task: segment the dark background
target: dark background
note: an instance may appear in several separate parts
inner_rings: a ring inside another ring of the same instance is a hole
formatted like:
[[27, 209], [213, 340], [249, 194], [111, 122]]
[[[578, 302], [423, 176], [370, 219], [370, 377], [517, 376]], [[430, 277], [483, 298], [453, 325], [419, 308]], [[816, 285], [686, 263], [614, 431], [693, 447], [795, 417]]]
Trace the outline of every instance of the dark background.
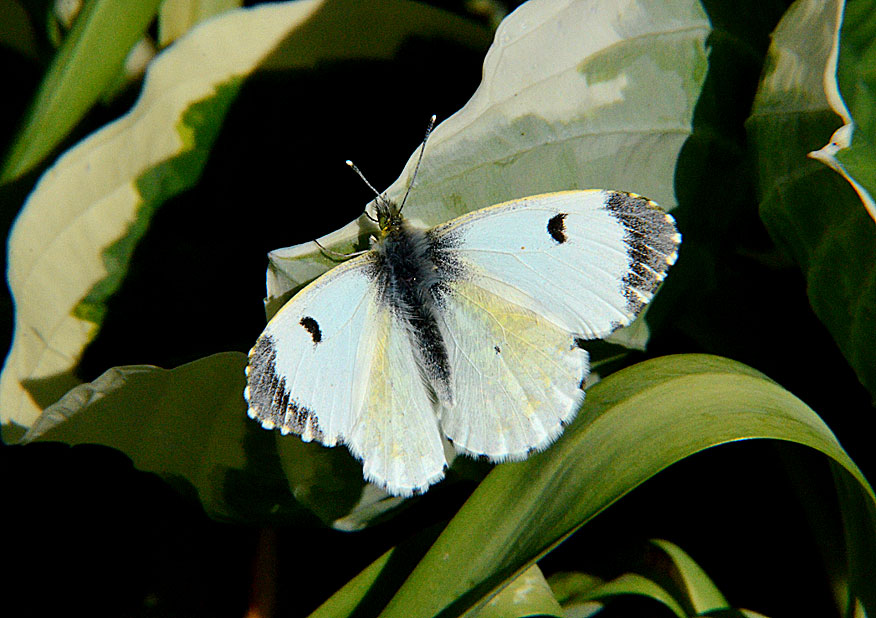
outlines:
[[[90, 381], [112, 366], [145, 363], [169, 368], [223, 350], [247, 351], [264, 326], [264, 275], [267, 251], [320, 237], [359, 216], [371, 193], [343, 162], [352, 158], [378, 189], [390, 185], [420, 141], [429, 115], [446, 118], [467, 101], [479, 83], [483, 50], [467, 49], [439, 40], [411, 39], [393, 61], [330, 62], [312, 71], [256, 76], [248, 81], [232, 107], [198, 186], [163, 204], [134, 254], [124, 286], [110, 301], [106, 321], [82, 360], [78, 377]], [[438, 486], [394, 521], [358, 534], [340, 533], [322, 527], [271, 529], [210, 521], [198, 506], [157, 477], [134, 470], [126, 456], [103, 446], [0, 446], [2, 562], [12, 573], [2, 602], [9, 615], [45, 615], [54, 610], [116, 616], [241, 616], [252, 600], [252, 582], [262, 566], [276, 573], [278, 615], [305, 615], [392, 544], [452, 516], [474, 485]], [[800, 270], [778, 255], [768, 268], [763, 257], [777, 255], [758, 218], [754, 181], [745, 151], [744, 127], [771, 31], [787, 4], [757, 4], [762, 29], [744, 34], [752, 55], [716, 80], [711, 74], [697, 116], [697, 131], [681, 156], [678, 218], [685, 240], [678, 266], [657, 301], [660, 320], [647, 354], [632, 355], [630, 362], [670, 353], [706, 352], [728, 356], [760, 370], [797, 395], [822, 416], [870, 479], [874, 462], [859, 417], [872, 414], [871, 400], [809, 307]], [[609, 509], [540, 563], [545, 571], [582, 570], [609, 577], [652, 563], [645, 541], [655, 536], [676, 542], [697, 560], [733, 604], [771, 615], [836, 615], [814, 532], [836, 516], [836, 504], [828, 499], [813, 513], [806, 493], [830, 486], [829, 472], [820, 459], [798, 449], [765, 443], [737, 443], [694, 456], [659, 475]], [[5, 150], [42, 75], [43, 67], [0, 47], [7, 84], [0, 135]], [[108, 107], [97, 106], [61, 148], [66, 148], [128, 109], [137, 97], [136, 87]], [[17, 183], [0, 188], [1, 222], [7, 229], [42, 168]], [[702, 195], [725, 195], [727, 179], [712, 177], [701, 157], [713, 157], [739, 173], [732, 181], [736, 198], [703, 205]], [[671, 616], [667, 610], [646, 600], [617, 603], [606, 615]], [[715, 26], [733, 33], [735, 18], [716, 3], [706, 3]], [[12, 304], [5, 289], [0, 308], [6, 339], [12, 332]], [[689, 283], [703, 268], [702, 247], [710, 252], [709, 281], [695, 287]], [[721, 62], [722, 39], [712, 36], [712, 67]], [[468, 15], [462, 2], [432, 3]], [[767, 319], [781, 306], [782, 320]]]

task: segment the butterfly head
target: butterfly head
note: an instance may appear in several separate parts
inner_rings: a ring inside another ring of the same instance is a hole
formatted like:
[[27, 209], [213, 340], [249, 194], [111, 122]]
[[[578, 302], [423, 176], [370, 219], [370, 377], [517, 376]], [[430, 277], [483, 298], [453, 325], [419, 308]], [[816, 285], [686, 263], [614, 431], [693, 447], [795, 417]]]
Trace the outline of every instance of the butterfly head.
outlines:
[[402, 222], [403, 218], [400, 207], [394, 202], [381, 195], [375, 200], [377, 221], [381, 236], [387, 235], [391, 230], [400, 226]]

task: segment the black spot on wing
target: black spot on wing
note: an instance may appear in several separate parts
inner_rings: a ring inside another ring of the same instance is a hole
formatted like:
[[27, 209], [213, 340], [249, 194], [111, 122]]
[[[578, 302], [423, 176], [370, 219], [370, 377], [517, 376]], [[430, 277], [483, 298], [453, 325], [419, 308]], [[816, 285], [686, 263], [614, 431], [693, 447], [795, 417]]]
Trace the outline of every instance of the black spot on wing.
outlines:
[[622, 292], [627, 301], [627, 310], [634, 314], [639, 313], [664, 277], [670, 265], [674, 262], [680, 237], [673, 219], [658, 206], [646, 198], [632, 194], [616, 192], [609, 194], [606, 208], [624, 228], [624, 242], [629, 260], [629, 271], [624, 275]]
[[565, 232], [565, 218], [567, 217], [567, 213], [560, 213], [550, 219], [547, 225], [547, 230], [551, 237], [559, 244], [565, 243], [568, 239], [568, 238]]
[[494, 345], [494, 350], [497, 355], [500, 354], [501, 354], [501, 349], [498, 345]]
[[249, 356], [249, 363], [246, 396], [251, 416], [260, 421], [263, 425], [267, 424], [285, 431], [300, 434], [304, 433], [309, 426], [316, 440], [321, 442], [325, 439], [314, 411], [298, 403], [287, 389], [285, 378], [278, 374], [276, 363], [276, 350], [274, 338], [268, 335], [263, 335], [257, 341]]
[[306, 315], [305, 317], [301, 318], [300, 323], [311, 336], [314, 343], [318, 343], [321, 341], [322, 337], [321, 331], [319, 325], [315, 319]]

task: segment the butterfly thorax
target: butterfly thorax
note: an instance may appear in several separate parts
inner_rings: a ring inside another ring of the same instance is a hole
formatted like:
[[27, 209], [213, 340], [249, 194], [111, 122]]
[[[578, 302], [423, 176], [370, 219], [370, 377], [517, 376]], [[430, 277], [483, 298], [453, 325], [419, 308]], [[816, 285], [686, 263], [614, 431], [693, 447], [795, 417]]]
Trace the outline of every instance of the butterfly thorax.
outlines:
[[380, 303], [407, 332], [418, 359], [423, 380], [437, 399], [449, 404], [452, 399], [450, 392], [450, 374], [447, 350], [439, 325], [440, 314], [437, 305], [439, 294], [440, 280], [436, 258], [439, 248], [428, 232], [410, 225], [396, 209], [382, 213], [378, 208], [378, 214], [386, 214], [385, 226], [381, 221], [381, 236], [374, 248], [375, 256], [373, 275], [378, 286]]

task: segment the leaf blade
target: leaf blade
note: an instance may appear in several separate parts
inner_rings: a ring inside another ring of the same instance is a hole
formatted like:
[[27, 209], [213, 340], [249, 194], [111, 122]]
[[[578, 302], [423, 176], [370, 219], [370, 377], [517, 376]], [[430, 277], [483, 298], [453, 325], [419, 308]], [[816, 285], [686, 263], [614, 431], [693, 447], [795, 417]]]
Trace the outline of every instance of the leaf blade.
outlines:
[[[554, 446], [524, 462], [500, 465], [492, 472], [454, 518], [381, 615], [385, 618], [396, 616], [461, 615], [477, 607], [504, 584], [630, 490], [673, 463], [706, 448], [743, 439], [784, 439], [817, 449], [836, 462], [856, 481], [856, 494], [868, 506], [863, 516], [870, 523], [851, 532], [861, 540], [871, 539], [876, 529], [876, 498], [860, 471], [844, 452], [826, 425], [801, 401], [756, 371], [727, 359], [698, 355], [659, 358], [617, 372], [591, 388], [579, 417]], [[531, 521], [544, 522], [540, 527], [530, 526]], [[647, 447], [630, 449], [635, 443]]]
[[836, 34], [839, 2], [823, 3], [801, 0], [793, 5], [783, 17], [773, 35], [766, 66], [746, 128], [758, 168], [758, 192], [761, 219], [775, 242], [799, 265], [806, 278], [808, 301], [870, 394], [876, 397], [876, 345], [871, 334], [876, 331], [876, 314], [871, 310], [876, 304], [876, 226], [858, 196], [843, 178], [806, 156], [828, 140], [838, 122], [822, 84], [832, 65], [831, 56]]
[[57, 441], [69, 444], [102, 444], [119, 450], [131, 458], [137, 470], [157, 473], [184, 491], [192, 487], [206, 510], [213, 518], [255, 521], [304, 513], [290, 496], [278, 459], [265, 456], [272, 452], [273, 438], [248, 420], [243, 399], [245, 356], [237, 351], [213, 355], [170, 370], [151, 366], [113, 367], [94, 381], [77, 386], [44, 412], [26, 435], [22, 442]]

